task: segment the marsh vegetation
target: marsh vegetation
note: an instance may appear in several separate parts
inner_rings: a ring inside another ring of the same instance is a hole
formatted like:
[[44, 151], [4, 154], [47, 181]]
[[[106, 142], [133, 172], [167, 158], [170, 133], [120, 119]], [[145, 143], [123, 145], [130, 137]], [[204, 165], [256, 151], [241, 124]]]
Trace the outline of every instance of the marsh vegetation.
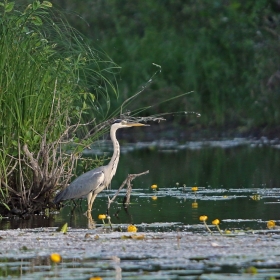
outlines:
[[[14, 2], [3, 1], [0, 6], [1, 13], [0, 45], [1, 49], [0, 68], [0, 105], [1, 109], [0, 120], [0, 175], [1, 181], [0, 196], [1, 212], [8, 210], [14, 214], [21, 215], [28, 213], [38, 213], [48, 207], [54, 192], [67, 184], [72, 177], [76, 170], [81, 151], [96, 139], [101, 132], [106, 129], [104, 116], [99, 103], [103, 100], [106, 105], [111, 95], [117, 94], [115, 87], [108, 78], [114, 71], [115, 65], [105, 54], [90, 47], [84, 40], [81, 34], [69, 26], [65, 20], [52, 12], [52, 4], [47, 1], [35, 1], [20, 11], [14, 6]], [[98, 164], [99, 160], [88, 162], [84, 159], [79, 161], [80, 169], [89, 167]]]

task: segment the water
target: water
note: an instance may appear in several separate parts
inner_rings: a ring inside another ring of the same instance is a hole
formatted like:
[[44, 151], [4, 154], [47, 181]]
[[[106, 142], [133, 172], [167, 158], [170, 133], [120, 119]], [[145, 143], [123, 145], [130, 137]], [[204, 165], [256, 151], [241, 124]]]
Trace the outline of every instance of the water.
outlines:
[[[95, 201], [92, 214], [94, 220], [98, 223], [98, 214], [106, 213], [108, 198], [113, 196], [128, 174], [136, 174], [149, 170], [149, 174], [138, 177], [134, 180], [130, 206], [127, 213], [123, 207], [122, 202], [126, 191], [121, 192], [119, 198], [111, 206], [110, 215], [114, 224], [120, 226], [132, 223], [138, 225], [140, 229], [153, 231], [194, 230], [199, 222], [199, 215], [208, 215], [210, 224], [216, 217], [222, 221], [221, 227], [229, 229], [264, 229], [268, 220], [280, 220], [278, 215], [280, 204], [280, 151], [277, 145], [265, 145], [259, 142], [254, 143], [238, 140], [233, 141], [209, 142], [191, 142], [186, 146], [171, 142], [143, 143], [138, 145], [138, 149], [132, 146], [123, 144], [122, 152], [117, 173], [113, 180], [111, 189], [102, 192]], [[73, 228], [87, 228], [87, 218], [82, 214], [87, 210], [86, 201], [82, 200], [75, 209], [72, 202], [67, 203], [59, 214], [40, 215], [25, 221], [21, 219], [3, 219], [0, 223], [1, 228], [14, 228], [58, 226], [66, 222]], [[155, 191], [150, 188], [154, 183], [159, 188]], [[191, 191], [193, 186], [199, 187], [197, 192]]]
[[[267, 220], [275, 220], [277, 226], [280, 225], [279, 211], [280, 207], [280, 151], [277, 143], [250, 142], [236, 140], [217, 142], [193, 142], [183, 145], [172, 142], [138, 143], [138, 149], [130, 145], [123, 145], [119, 167], [110, 189], [99, 194], [93, 206], [92, 216], [96, 223], [96, 229], [88, 229], [88, 219], [82, 214], [87, 210], [86, 201], [78, 201], [76, 208], [71, 201], [58, 213], [44, 213], [25, 220], [17, 218], [3, 218], [0, 222], [0, 229], [27, 229], [19, 231], [0, 231], [0, 279], [10, 278], [33, 279], [56, 278], [79, 279], [89, 279], [94, 276], [99, 276], [105, 279], [199, 279], [250, 279], [275, 279], [270, 277], [280, 277], [280, 259], [278, 251], [280, 244], [280, 233], [279, 228], [270, 232], [267, 228]], [[126, 212], [122, 204], [125, 190], [121, 192], [117, 200], [111, 205], [110, 214], [114, 233], [98, 219], [98, 215], [106, 212], [108, 198], [113, 196], [128, 174], [137, 174], [149, 170], [148, 174], [139, 177], [134, 180], [130, 206]], [[145, 240], [122, 240], [123, 236], [127, 236], [126, 227], [131, 223], [137, 225], [138, 231], [144, 233]], [[48, 255], [53, 252], [60, 252], [64, 261], [57, 265], [52, 265]], [[221, 231], [230, 230], [228, 237], [221, 236], [215, 226], [210, 222], [219, 218]], [[214, 234], [210, 236], [203, 223], [198, 220], [201, 215], [208, 215], [207, 223]], [[67, 236], [54, 231], [67, 222], [70, 227]], [[150, 188], [155, 183], [159, 187], [155, 190]], [[257, 268], [257, 273], [251, 271], [251, 267]], [[193, 186], [197, 186], [197, 191], [193, 191]], [[111, 152], [106, 145], [106, 151]]]
[[[93, 218], [106, 211], [107, 196], [112, 197], [116, 190], [122, 183], [128, 174], [135, 174], [149, 170], [149, 174], [136, 178], [133, 182], [133, 191], [128, 215], [122, 207], [122, 201], [125, 194], [121, 192], [121, 196], [118, 200], [119, 205], [113, 205], [110, 212], [113, 223], [121, 224], [134, 223], [138, 225], [147, 224], [149, 229], [162, 230], [173, 230], [176, 226], [181, 228], [185, 226], [198, 225], [199, 215], [206, 215], [211, 219], [217, 218], [223, 221], [223, 226], [227, 228], [249, 228], [256, 229], [265, 227], [267, 220], [273, 219], [278, 220], [280, 189], [280, 174], [279, 170], [280, 162], [280, 150], [272, 146], [249, 145], [247, 144], [228, 147], [212, 147], [179, 149], [175, 146], [162, 145], [162, 147], [147, 146], [141, 149], [122, 154], [117, 174], [112, 183], [112, 189], [104, 192], [97, 199], [94, 205]], [[70, 221], [69, 208], [64, 209], [61, 216], [56, 220], [61, 222], [66, 220], [75, 227], [86, 227], [86, 219], [79, 219]], [[81, 209], [74, 210], [78, 217], [87, 209], [84, 203]], [[154, 183], [159, 187], [156, 192], [150, 188]], [[165, 227], [152, 226], [156, 223], [164, 223]], [[198, 187], [197, 193], [190, 190], [194, 186]], [[118, 218], [113, 215], [118, 211]], [[165, 224], [170, 222], [170, 228]]]

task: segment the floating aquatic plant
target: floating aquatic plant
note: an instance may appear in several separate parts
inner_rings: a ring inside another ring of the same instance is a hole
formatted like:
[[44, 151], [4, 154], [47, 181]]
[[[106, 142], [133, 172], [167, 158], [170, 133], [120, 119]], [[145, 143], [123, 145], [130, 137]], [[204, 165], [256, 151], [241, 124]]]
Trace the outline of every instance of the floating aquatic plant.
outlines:
[[201, 217], [200, 215], [199, 220], [204, 222], [205, 221], [209, 218], [205, 215], [202, 216]]
[[245, 269], [245, 273], [251, 274], [252, 275], [258, 274], [258, 269], [256, 267], [252, 266], [250, 267], [249, 267]]
[[153, 200], [157, 200], [157, 196], [152, 196], [151, 199]]
[[134, 234], [130, 235], [125, 235], [121, 236], [121, 239], [128, 239], [141, 240], [145, 239], [145, 235], [143, 234], [140, 235]]
[[198, 191], [198, 187], [196, 186], [194, 186], [190, 189], [194, 192]]
[[155, 184], [151, 186], [151, 189], [156, 190], [157, 189], [157, 185]]
[[104, 224], [105, 224], [104, 220], [106, 219], [106, 215], [104, 214], [99, 214], [98, 217], [98, 219], [101, 219], [103, 223]]
[[207, 230], [212, 234], [212, 232], [208, 226], [206, 222], [206, 220], [209, 218], [205, 215], [202, 216], [201, 217], [200, 215], [199, 220], [203, 222]]
[[267, 223], [267, 225], [268, 229], [272, 229], [275, 228], [276, 224], [274, 220], [269, 220]]
[[50, 256], [50, 260], [54, 263], [58, 263], [61, 262], [61, 258], [60, 254], [56, 253], [52, 253]]
[[221, 235], [223, 235], [220, 229], [219, 224], [220, 223], [219, 219], [216, 219], [212, 221], [212, 224], [216, 226]]
[[61, 232], [65, 234], [67, 233], [68, 227], [68, 223], [66, 223], [61, 227], [60, 232]]
[[137, 232], [137, 227], [133, 225], [128, 225], [127, 230], [129, 232]]
[[112, 228], [111, 217], [109, 215], [103, 214], [99, 214], [98, 217], [98, 219], [102, 220], [102, 221], [105, 226], [105, 221], [104, 221], [107, 217], [108, 223], [110, 226], [112, 230]]

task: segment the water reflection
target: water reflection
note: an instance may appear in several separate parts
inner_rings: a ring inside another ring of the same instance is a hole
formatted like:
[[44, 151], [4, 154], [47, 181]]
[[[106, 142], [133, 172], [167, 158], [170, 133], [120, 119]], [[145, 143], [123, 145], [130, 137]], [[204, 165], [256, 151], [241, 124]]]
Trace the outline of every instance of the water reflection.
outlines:
[[280, 150], [270, 147], [261, 147], [239, 146], [232, 148], [207, 148], [191, 150], [192, 149], [182, 150], [168, 150], [168, 153], [164, 150], [156, 151], [145, 149], [132, 152], [121, 157], [117, 178], [114, 181], [114, 185], [119, 185], [127, 173], [138, 173], [144, 170], [150, 170], [149, 176], [141, 178], [142, 185], [144, 182], [149, 186], [153, 184], [166, 187], [172, 187], [176, 186], [176, 182], [190, 186], [197, 185], [202, 187], [223, 188], [273, 187], [279, 187], [280, 176], [278, 169], [280, 161]]
[[[178, 227], [197, 226], [199, 215], [208, 215], [210, 219], [218, 218], [226, 223], [226, 228], [248, 227], [258, 229], [266, 226], [264, 221], [272, 219], [278, 220], [280, 197], [280, 174], [279, 170], [280, 162], [280, 150], [270, 146], [254, 147], [247, 145], [228, 148], [214, 147], [209, 147], [197, 149], [173, 149], [169, 146], [167, 151], [163, 148], [156, 148], [146, 145], [144, 148], [127, 153], [122, 153], [117, 173], [113, 180], [112, 189], [102, 192], [98, 197], [93, 205], [92, 218], [98, 223], [98, 215], [106, 213], [108, 198], [113, 196], [128, 174], [140, 173], [149, 170], [149, 174], [136, 178], [133, 182], [133, 190], [131, 198], [131, 203], [128, 214], [123, 208], [122, 203], [125, 191], [123, 191], [117, 201], [113, 203], [111, 209], [112, 223], [118, 225], [134, 223], [146, 228], [151, 224], [156, 225], [160, 223], [171, 223], [169, 230]], [[73, 204], [68, 202], [58, 215], [40, 216], [32, 217], [26, 222], [20, 219], [3, 219], [0, 223], [0, 228], [15, 228], [59, 226], [63, 223], [68, 222], [69, 226], [87, 228], [89, 220], [83, 214], [86, 209], [86, 202], [78, 202], [78, 206], [73, 211]], [[155, 184], [159, 187], [155, 192], [150, 187]], [[167, 230], [154, 225], [153, 230]], [[198, 191], [192, 191], [192, 186], [198, 186]]]

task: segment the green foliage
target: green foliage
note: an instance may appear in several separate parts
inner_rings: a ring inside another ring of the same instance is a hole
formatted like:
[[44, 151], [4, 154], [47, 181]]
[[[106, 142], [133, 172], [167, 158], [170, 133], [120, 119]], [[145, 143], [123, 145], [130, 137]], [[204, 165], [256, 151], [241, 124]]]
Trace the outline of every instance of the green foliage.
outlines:
[[15, 9], [14, 2], [0, 2], [0, 108], [0, 139], [1, 143], [0, 156], [0, 203], [7, 205], [14, 204], [11, 194], [15, 195], [17, 200], [20, 198], [22, 208], [30, 207], [31, 202], [39, 201], [40, 205], [37, 210], [47, 201], [58, 186], [64, 186], [69, 180], [78, 158], [84, 146], [88, 145], [96, 135], [92, 134], [91, 138], [81, 139], [85, 129], [82, 122], [88, 121], [88, 112], [91, 111], [91, 122], [95, 123], [103, 119], [109, 106], [100, 106], [99, 101], [109, 105], [110, 95], [117, 95], [117, 91], [109, 79], [116, 66], [104, 53], [99, 52], [87, 45], [82, 36], [59, 17], [51, 12], [52, 3], [45, 1], [35, 1], [27, 6], [22, 12]]
[[[174, 101], [164, 103], [147, 113], [154, 113], [170, 111], [196, 111], [201, 113], [202, 117], [197, 121], [209, 125], [224, 125], [228, 124], [248, 127], [277, 123], [280, 119], [278, 104], [278, 94], [274, 91], [269, 93], [266, 84], [268, 79], [276, 70], [279, 64], [277, 31], [274, 26], [267, 33], [267, 20], [273, 13], [267, 0], [255, 1], [243, 1], [239, 0], [225, 1], [191, 0], [187, 1], [177, 0], [135, 1], [121, 0], [101, 1], [93, 0], [73, 1], [59, 1], [55, 2], [67, 10], [70, 21], [79, 29], [105, 50], [122, 68], [119, 84], [120, 97], [119, 104], [134, 94], [150, 77], [154, 70], [152, 63], [156, 63], [162, 66], [162, 72], [153, 82], [150, 88], [146, 90], [146, 95], [137, 101], [137, 105], [143, 107], [160, 102], [178, 94], [194, 90], [196, 92]], [[277, 16], [273, 24], [278, 25], [279, 20]]]

